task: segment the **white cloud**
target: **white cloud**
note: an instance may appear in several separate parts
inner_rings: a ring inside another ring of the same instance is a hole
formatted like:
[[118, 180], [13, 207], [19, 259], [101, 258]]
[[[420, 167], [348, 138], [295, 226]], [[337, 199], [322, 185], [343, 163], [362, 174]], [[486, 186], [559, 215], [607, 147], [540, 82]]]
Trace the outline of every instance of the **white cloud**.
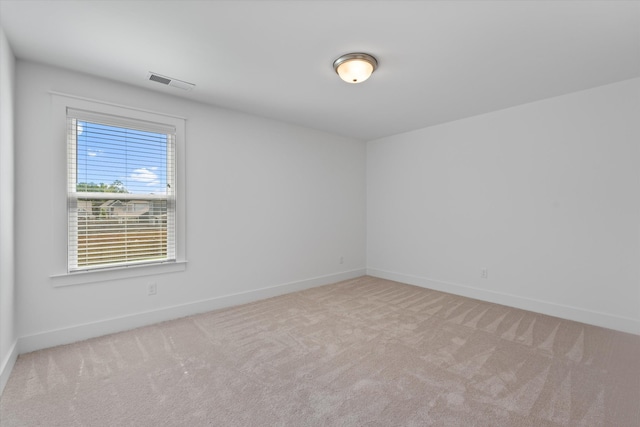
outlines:
[[141, 168], [133, 171], [133, 172], [129, 178], [129, 182], [133, 181], [139, 184], [137, 185], [133, 185], [128, 188], [134, 193], [157, 194], [164, 194], [167, 190], [162, 184], [157, 174], [150, 170], [154, 168]]
[[158, 175], [151, 170], [147, 168], [140, 168], [133, 171], [130, 178], [134, 181], [144, 183], [148, 186], [152, 186], [161, 184], [158, 178]]

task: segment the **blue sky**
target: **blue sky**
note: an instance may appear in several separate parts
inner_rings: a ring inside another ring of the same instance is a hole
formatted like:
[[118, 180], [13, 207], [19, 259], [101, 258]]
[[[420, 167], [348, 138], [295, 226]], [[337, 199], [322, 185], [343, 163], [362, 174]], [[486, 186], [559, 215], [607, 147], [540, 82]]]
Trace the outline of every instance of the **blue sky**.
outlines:
[[122, 182], [129, 193], [146, 194], [160, 194], [166, 192], [167, 138], [165, 134], [161, 134], [81, 121], [78, 121], [77, 144], [77, 183], [103, 183], [109, 185], [118, 180]]

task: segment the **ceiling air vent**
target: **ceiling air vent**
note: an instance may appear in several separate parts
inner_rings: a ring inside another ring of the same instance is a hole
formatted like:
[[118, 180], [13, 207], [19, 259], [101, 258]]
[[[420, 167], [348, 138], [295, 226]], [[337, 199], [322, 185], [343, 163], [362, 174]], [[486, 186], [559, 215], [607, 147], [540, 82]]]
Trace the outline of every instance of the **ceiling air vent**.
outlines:
[[166, 85], [178, 88], [185, 90], [190, 90], [196, 85], [191, 83], [190, 83], [173, 78], [161, 75], [153, 72], [149, 72], [147, 76], [148, 80], [160, 83]]

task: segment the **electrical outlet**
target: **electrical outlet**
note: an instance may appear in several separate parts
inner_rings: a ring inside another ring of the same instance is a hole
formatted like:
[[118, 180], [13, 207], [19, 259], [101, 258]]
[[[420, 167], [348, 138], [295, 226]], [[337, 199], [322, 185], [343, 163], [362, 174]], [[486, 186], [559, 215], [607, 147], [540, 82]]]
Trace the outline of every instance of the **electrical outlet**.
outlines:
[[486, 268], [482, 268], [481, 271], [481, 278], [486, 279], [488, 278], [488, 269]]
[[149, 282], [147, 286], [148, 294], [149, 296], [156, 295], [157, 293], [157, 283], [155, 282]]

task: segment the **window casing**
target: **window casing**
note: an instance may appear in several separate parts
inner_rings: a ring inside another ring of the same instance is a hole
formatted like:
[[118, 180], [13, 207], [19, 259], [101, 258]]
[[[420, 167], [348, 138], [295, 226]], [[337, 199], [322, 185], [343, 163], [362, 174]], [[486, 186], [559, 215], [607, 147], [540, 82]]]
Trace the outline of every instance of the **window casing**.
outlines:
[[176, 126], [71, 108], [67, 108], [67, 199], [68, 237], [67, 272], [72, 272], [138, 265], [176, 262]]

